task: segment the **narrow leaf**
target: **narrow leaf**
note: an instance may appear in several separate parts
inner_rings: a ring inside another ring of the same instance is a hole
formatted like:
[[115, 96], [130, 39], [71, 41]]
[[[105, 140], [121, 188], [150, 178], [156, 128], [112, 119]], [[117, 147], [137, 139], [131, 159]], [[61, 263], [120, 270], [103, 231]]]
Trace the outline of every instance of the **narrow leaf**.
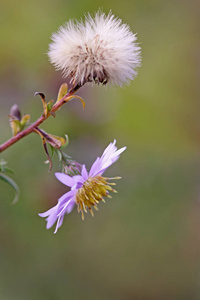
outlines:
[[27, 114], [23, 116], [20, 123], [21, 123], [21, 130], [23, 130], [25, 126], [30, 119], [30, 115], [28, 114]]
[[21, 125], [19, 120], [15, 119], [13, 118], [15, 117], [10, 116], [10, 128], [11, 126], [13, 136], [17, 135], [17, 132], [18, 134], [21, 130]]
[[50, 113], [51, 108], [52, 110], [54, 100], [50, 100], [47, 104], [48, 113], [49, 111]]
[[81, 101], [83, 109], [85, 108], [85, 102], [81, 97], [76, 95], [72, 95], [72, 96], [67, 97], [65, 101], [66, 102], [68, 102], [72, 100], [73, 99], [77, 99]]
[[51, 151], [51, 157], [52, 159], [55, 152], [55, 148], [54, 147], [50, 145]]
[[59, 90], [56, 103], [60, 101], [67, 93], [68, 89], [68, 87], [67, 83], [65, 83], [61, 85]]
[[63, 152], [62, 151], [62, 156], [66, 159], [71, 159], [71, 157], [65, 153]]
[[4, 171], [3, 169], [2, 171], [11, 173], [12, 174], [16, 173], [11, 169], [7, 167], [4, 167]]
[[9, 184], [15, 191], [15, 196], [13, 201], [12, 204], [14, 204], [18, 201], [19, 197], [19, 191], [20, 193], [18, 185], [15, 182], [15, 181], [8, 176], [2, 173], [0, 173], [0, 179], [5, 182]]
[[45, 95], [44, 94], [40, 92], [37, 92], [33, 95], [35, 96], [39, 95], [41, 98], [43, 106], [43, 111], [45, 118], [48, 114], [48, 109], [47, 104], [45, 99]]
[[47, 171], [51, 171], [52, 167], [52, 161], [50, 156], [48, 152], [47, 144], [45, 143], [43, 143], [43, 146], [48, 159], [49, 166], [49, 170]]
[[58, 156], [59, 161], [62, 161], [62, 154], [60, 150], [56, 149], [55, 150], [55, 151]]

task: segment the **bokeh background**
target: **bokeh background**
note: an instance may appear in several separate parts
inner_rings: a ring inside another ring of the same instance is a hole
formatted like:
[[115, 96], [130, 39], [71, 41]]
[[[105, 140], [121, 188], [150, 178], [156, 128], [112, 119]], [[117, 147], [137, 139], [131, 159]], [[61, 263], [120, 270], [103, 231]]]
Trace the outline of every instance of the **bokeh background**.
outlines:
[[55, 1], [45, 0], [26, 1], [0, 0], [0, 105], [0, 143], [12, 136], [8, 121], [9, 108], [16, 102], [24, 113], [31, 113], [32, 122], [41, 114], [42, 108], [40, 99], [33, 96], [36, 91], [44, 92], [48, 100], [55, 98], [60, 84], [64, 82], [60, 72], [56, 72], [46, 56], [51, 33], [70, 18], [80, 18], [87, 12], [96, 12], [100, 6], [107, 14], [110, 9], [126, 23], [130, 24], [133, 31], [138, 33], [138, 40], [141, 44], [143, 63], [138, 76], [129, 86], [121, 88], [113, 87], [84, 87], [78, 93], [86, 100], [86, 107], [83, 112], [80, 103], [76, 100], [63, 107], [57, 114], [56, 119], [51, 118], [41, 127], [54, 135], [69, 135], [70, 143], [66, 152], [81, 163], [86, 163], [88, 167], [110, 142], [116, 137], [118, 148], [126, 145], [127, 149], [118, 162], [108, 170], [107, 175], [123, 177], [117, 184], [118, 194], [105, 204], [100, 204], [100, 211], [95, 213], [95, 219], [88, 215], [83, 223], [76, 210], [66, 217], [63, 226], [55, 236], [51, 230], [45, 230], [46, 221], [37, 215], [53, 206], [66, 189], [54, 176], [54, 171], [60, 170], [55, 158], [53, 171], [48, 172], [48, 166], [43, 163], [46, 159], [39, 137], [33, 134], [20, 141], [1, 155], [16, 172], [12, 177], [21, 188], [20, 201], [15, 205], [10, 205], [15, 193], [5, 182], [0, 182], [0, 299], [5, 300], [29, 299], [34, 300], [79, 299], [90, 300], [165, 300], [200, 299], [200, 103], [199, 99], [200, 57], [199, 25], [200, 5], [199, 1], [126, 0], [122, 1], [60, 0]]

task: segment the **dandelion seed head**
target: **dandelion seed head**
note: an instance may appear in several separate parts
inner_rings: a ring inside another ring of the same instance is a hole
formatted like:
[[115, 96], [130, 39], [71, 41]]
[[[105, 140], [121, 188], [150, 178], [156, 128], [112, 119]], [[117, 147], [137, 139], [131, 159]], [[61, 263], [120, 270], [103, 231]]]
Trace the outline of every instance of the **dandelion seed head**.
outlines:
[[52, 43], [50, 43], [48, 53], [50, 60], [55, 66], [57, 70], [62, 70], [64, 77], [70, 76], [74, 85], [77, 84], [83, 85], [87, 82], [92, 82], [106, 84], [109, 82], [120, 86], [127, 83], [137, 75], [137, 70], [140, 65], [141, 59], [140, 52], [140, 48], [136, 42], [137, 38], [135, 34], [132, 33], [128, 25], [122, 23], [121, 19], [117, 18], [110, 12], [107, 16], [100, 11], [95, 14], [94, 18], [89, 14], [85, 17], [85, 21], [80, 21], [80, 22], [71, 20], [59, 29], [58, 32], [52, 35]]

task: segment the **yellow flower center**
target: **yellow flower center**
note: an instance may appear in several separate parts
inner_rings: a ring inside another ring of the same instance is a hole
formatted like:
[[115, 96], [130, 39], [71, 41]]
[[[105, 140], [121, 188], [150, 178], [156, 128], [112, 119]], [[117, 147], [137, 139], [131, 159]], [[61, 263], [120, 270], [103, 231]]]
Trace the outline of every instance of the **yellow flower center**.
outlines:
[[[97, 205], [100, 201], [106, 202], [103, 198], [104, 197], [113, 198], [109, 195], [109, 191], [116, 192], [118, 192], [112, 188], [111, 185], [115, 185], [115, 183], [109, 183], [106, 181], [110, 179], [99, 175], [98, 175], [94, 177], [89, 177], [84, 183], [82, 187], [78, 190], [76, 194], [76, 198], [77, 208], [78, 212], [81, 212], [82, 216], [82, 220], [84, 220], [84, 212], [87, 213], [87, 208], [88, 208], [92, 216], [94, 216], [92, 209], [93, 206], [95, 208], [94, 209], [98, 210]], [[119, 179], [119, 177], [116, 177], [112, 179]]]

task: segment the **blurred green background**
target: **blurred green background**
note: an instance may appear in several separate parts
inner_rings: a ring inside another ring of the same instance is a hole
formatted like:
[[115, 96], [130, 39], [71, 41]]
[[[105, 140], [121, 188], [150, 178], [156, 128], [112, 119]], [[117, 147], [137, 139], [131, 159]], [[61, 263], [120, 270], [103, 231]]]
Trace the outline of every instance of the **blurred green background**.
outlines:
[[15, 171], [13, 177], [21, 189], [20, 201], [15, 205], [10, 205], [15, 193], [6, 183], [0, 182], [0, 300], [42, 299], [53, 300], [57, 299], [110, 300], [165, 300], [200, 299], [200, 129], [199, 74], [200, 58], [199, 24], [200, 4], [198, 0], [189, 1], [127, 0], [117, 2], [113, 0], [101, 1], [80, 0], [72, 1], [64, 0], [50, 1], [0, 0], [0, 35], [1, 39], [0, 56], [0, 143], [12, 136], [8, 121], [9, 108], [15, 103], [19, 104], [23, 113], [31, 113], [32, 122], [41, 114], [42, 107], [39, 97], [32, 97], [36, 91], [44, 92], [48, 100], [55, 98], [60, 84], [64, 82], [60, 72], [56, 72], [46, 56], [51, 33], [70, 18], [80, 18], [87, 12], [95, 12], [100, 6], [107, 14], [110, 9], [126, 23], [130, 24], [132, 31], [138, 33], [138, 40], [141, 44], [143, 63], [138, 76], [130, 85], [122, 88], [112, 87], [83, 87], [78, 93], [86, 100], [86, 107], [83, 112], [80, 103], [76, 100], [63, 107], [57, 114], [56, 119], [51, 118], [41, 127], [54, 135], [69, 134], [70, 142], [66, 152], [81, 163], [86, 163], [88, 167], [110, 142], [116, 137], [118, 148], [126, 145], [127, 149], [118, 162], [108, 170], [107, 175], [123, 177], [117, 184], [118, 193], [106, 205], [102, 204], [94, 219], [88, 215], [83, 223], [76, 209], [66, 217], [63, 226], [55, 236], [51, 230], [45, 230], [46, 221], [37, 215], [53, 206], [66, 189], [54, 176], [54, 171], [60, 170], [55, 159], [53, 171], [48, 172], [48, 166], [43, 163], [46, 159], [39, 137], [33, 134], [20, 141], [1, 155]]

